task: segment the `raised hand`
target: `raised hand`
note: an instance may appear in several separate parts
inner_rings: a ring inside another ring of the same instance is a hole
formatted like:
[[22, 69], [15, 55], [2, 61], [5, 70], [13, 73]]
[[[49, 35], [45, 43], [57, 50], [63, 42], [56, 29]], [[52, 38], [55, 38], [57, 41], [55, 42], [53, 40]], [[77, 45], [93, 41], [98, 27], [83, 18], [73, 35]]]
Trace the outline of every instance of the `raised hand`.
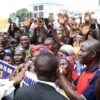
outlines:
[[66, 24], [65, 23], [68, 19], [68, 18], [64, 16], [60, 16], [58, 20], [58, 22], [62, 25]]
[[77, 33], [73, 31], [71, 31], [69, 35], [70, 38], [72, 38], [76, 37]]
[[26, 68], [22, 68], [22, 69], [13, 80], [14, 82], [14, 86], [18, 85], [22, 80], [24, 78], [26, 70]]
[[14, 82], [14, 86], [18, 85], [22, 80], [24, 78], [26, 70], [26, 68], [20, 68], [20, 72], [19, 69], [14, 71], [12, 74], [10, 74], [8, 78], [10, 79], [8, 80], [13, 80]]
[[78, 58], [78, 54], [80, 50], [80, 48], [83, 42], [75, 41], [73, 44], [73, 45], [75, 52], [75, 57]]
[[90, 30], [90, 26], [83, 26], [82, 31], [83, 36], [84, 35], [88, 35], [88, 34]]
[[79, 29], [79, 24], [75, 22], [73, 22], [71, 23], [71, 27], [74, 31], [75, 30]]
[[90, 19], [90, 17], [89, 16], [85, 16], [84, 19], [85, 21], [89, 21]]
[[91, 19], [91, 13], [90, 12], [86, 12], [84, 15], [84, 20], [86, 21], [90, 21]]
[[44, 24], [43, 20], [40, 18], [36, 18], [36, 21], [34, 23], [33, 28], [38, 29], [43, 28]]

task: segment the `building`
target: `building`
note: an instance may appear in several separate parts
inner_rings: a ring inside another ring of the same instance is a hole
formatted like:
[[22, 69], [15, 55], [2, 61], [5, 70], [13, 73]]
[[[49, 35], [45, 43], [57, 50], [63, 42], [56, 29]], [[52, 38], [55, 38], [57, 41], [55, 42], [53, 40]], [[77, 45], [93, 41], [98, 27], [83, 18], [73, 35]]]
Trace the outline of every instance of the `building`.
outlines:
[[36, 3], [38, 4], [34, 4], [33, 7], [33, 13], [37, 15], [38, 16], [40, 16], [46, 18], [49, 16], [49, 13], [53, 13], [55, 15], [53, 16], [58, 15], [56, 14], [60, 11], [58, 10], [64, 9], [64, 5], [63, 4], [51, 3]]

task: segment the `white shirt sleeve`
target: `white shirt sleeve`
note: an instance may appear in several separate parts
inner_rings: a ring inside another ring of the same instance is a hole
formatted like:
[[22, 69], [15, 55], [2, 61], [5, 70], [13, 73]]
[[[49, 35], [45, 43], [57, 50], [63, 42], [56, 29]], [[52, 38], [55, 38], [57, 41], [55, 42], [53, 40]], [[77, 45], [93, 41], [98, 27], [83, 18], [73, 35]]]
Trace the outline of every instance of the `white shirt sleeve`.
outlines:
[[9, 95], [9, 94], [15, 90], [15, 89], [14, 85], [13, 87], [14, 81], [10, 81], [7, 79], [0, 79], [0, 100], [5, 96]]

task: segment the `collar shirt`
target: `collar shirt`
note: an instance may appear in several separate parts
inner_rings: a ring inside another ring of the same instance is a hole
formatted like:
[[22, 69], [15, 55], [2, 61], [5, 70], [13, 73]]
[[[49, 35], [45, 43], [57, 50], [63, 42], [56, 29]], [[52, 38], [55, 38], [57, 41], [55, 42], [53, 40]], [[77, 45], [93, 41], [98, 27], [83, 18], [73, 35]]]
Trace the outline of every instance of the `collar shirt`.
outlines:
[[38, 80], [38, 82], [46, 84], [51, 86], [56, 89], [57, 93], [58, 91], [59, 93], [60, 89], [55, 83], [51, 82], [44, 81]]
[[96, 100], [95, 91], [95, 87], [97, 78], [100, 77], [100, 69], [98, 67], [94, 66], [91, 70], [87, 70], [87, 68], [84, 69], [84, 70], [78, 79], [74, 81], [74, 85], [76, 85], [78, 94], [82, 95], [85, 99], [86, 100]]

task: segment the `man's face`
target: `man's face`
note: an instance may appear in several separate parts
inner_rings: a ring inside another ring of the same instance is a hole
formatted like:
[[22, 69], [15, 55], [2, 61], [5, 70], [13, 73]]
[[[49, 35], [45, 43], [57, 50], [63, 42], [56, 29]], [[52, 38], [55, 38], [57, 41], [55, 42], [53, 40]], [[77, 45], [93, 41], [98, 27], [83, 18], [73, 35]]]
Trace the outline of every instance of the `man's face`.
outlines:
[[15, 51], [14, 56], [15, 63], [19, 63], [17, 64], [22, 63], [24, 62], [24, 60], [25, 57], [21, 51]]
[[23, 48], [27, 48], [29, 45], [30, 41], [28, 36], [21, 36], [20, 41], [21, 44]]
[[88, 64], [92, 61], [91, 54], [92, 53], [89, 49], [88, 46], [89, 48], [89, 43], [88, 45], [86, 44], [84, 43], [86, 42], [84, 42], [81, 47], [79, 53], [79, 59], [80, 63], [88, 65], [86, 64]]

